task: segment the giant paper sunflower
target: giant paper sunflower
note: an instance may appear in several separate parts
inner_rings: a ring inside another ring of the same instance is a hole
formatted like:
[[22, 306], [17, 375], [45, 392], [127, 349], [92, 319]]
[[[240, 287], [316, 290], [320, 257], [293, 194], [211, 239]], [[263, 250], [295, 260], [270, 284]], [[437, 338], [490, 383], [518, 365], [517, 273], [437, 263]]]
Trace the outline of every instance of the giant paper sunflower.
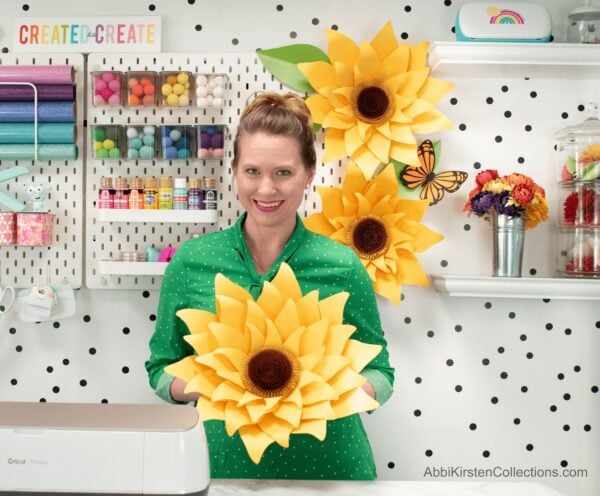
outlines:
[[339, 31], [327, 30], [329, 62], [320, 60], [298, 64], [299, 69], [317, 93], [308, 97], [307, 103], [314, 121], [326, 128], [324, 162], [335, 160], [348, 156], [361, 168], [367, 178], [371, 178], [379, 164], [388, 164], [392, 158], [402, 163], [420, 167], [417, 155], [417, 142], [412, 133], [429, 133], [451, 127], [450, 121], [434, 106], [454, 84], [429, 77], [430, 70], [427, 64], [428, 43], [424, 42], [411, 46], [406, 43], [398, 44], [391, 23], [387, 22], [370, 43], [365, 41], [359, 46]]
[[216, 313], [193, 309], [180, 310], [177, 314], [187, 325], [191, 334], [184, 337], [197, 353], [167, 367], [165, 371], [188, 382], [186, 392], [200, 392], [197, 408], [204, 420], [224, 420], [227, 434], [232, 436], [238, 431], [252, 461], [258, 463], [267, 447], [274, 442], [288, 448], [291, 434], [309, 434], [322, 441], [326, 437], [327, 421], [376, 408], [379, 404], [361, 389], [366, 379], [358, 373], [379, 353], [381, 347], [349, 339], [356, 327], [341, 323], [348, 293], [338, 293], [320, 301], [316, 290], [303, 296], [292, 269], [284, 263], [273, 280], [265, 283], [256, 302], [247, 291], [220, 274], [215, 279]]
[[423, 251], [443, 239], [442, 235], [426, 227], [420, 222], [429, 204], [429, 200], [408, 200], [397, 197], [398, 183], [393, 167], [389, 166], [374, 178], [367, 181], [358, 168], [351, 161], [341, 188], [331, 187], [319, 187], [318, 191], [322, 199], [322, 212], [313, 214], [304, 220], [307, 228], [349, 246], [355, 251], [369, 274], [376, 292], [397, 304], [400, 302], [401, 283], [427, 286], [429, 282], [415, 254]]

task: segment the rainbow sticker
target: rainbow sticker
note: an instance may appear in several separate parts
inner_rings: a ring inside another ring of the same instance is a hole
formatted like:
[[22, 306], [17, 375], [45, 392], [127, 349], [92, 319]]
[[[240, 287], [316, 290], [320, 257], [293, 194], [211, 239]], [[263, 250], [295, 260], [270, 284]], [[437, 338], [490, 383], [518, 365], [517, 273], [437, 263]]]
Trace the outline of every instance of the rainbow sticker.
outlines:
[[521, 25], [525, 23], [524, 18], [517, 12], [512, 10], [506, 9], [499, 9], [496, 7], [491, 7], [486, 11], [490, 16], [490, 24], [521, 24]]

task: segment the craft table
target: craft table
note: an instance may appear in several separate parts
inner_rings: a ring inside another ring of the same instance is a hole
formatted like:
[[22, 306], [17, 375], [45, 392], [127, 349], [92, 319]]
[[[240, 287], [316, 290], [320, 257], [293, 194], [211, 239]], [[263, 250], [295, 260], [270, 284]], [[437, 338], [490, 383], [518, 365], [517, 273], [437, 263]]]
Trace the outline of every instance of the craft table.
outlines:
[[412, 496], [567, 496], [545, 485], [533, 482], [441, 481], [360, 481], [351, 482], [347, 481], [316, 481], [224, 480], [211, 480], [209, 496], [245, 496], [259, 494], [263, 496], [321, 496], [325, 495], [346, 496]]

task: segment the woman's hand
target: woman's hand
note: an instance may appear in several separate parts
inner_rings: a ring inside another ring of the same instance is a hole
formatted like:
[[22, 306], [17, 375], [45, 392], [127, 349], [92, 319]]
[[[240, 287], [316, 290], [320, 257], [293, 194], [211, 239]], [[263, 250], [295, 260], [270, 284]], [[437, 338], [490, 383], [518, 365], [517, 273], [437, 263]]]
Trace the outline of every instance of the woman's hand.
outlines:
[[189, 393], [185, 393], [185, 389], [188, 383], [179, 378], [176, 378], [171, 382], [170, 389], [171, 398], [179, 402], [194, 402], [198, 400], [200, 396], [200, 393], [194, 392]]
[[376, 399], [375, 396], [375, 391], [371, 383], [367, 381], [367, 382], [364, 383], [362, 387], [363, 391], [368, 394], [371, 398]]

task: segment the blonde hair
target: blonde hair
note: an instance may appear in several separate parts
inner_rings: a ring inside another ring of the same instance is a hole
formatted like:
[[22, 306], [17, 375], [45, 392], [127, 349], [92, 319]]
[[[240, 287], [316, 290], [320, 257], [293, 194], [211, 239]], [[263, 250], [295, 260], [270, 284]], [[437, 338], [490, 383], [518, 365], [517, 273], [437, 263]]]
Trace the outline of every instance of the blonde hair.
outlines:
[[261, 92], [247, 105], [241, 116], [233, 146], [233, 167], [237, 165], [239, 154], [239, 139], [245, 135], [260, 132], [293, 138], [298, 143], [303, 164], [307, 170], [314, 171], [316, 167], [316, 154], [314, 144], [313, 124], [310, 112], [303, 99], [294, 93], [279, 94], [274, 92]]

